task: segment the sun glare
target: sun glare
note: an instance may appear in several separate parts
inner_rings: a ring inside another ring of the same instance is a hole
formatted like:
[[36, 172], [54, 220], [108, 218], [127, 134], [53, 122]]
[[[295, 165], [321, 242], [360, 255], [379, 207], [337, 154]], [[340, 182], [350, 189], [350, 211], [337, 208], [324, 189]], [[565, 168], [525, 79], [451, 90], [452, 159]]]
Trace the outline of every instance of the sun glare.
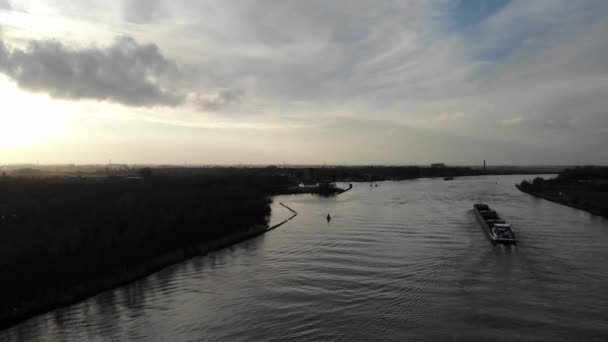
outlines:
[[66, 124], [67, 112], [64, 104], [59, 101], [50, 100], [47, 96], [38, 94], [31, 94], [21, 90], [12, 82], [5, 77], [0, 77], [0, 90], [2, 106], [3, 110], [0, 113], [0, 151], [24, 146], [49, 140], [63, 136], [66, 130]]

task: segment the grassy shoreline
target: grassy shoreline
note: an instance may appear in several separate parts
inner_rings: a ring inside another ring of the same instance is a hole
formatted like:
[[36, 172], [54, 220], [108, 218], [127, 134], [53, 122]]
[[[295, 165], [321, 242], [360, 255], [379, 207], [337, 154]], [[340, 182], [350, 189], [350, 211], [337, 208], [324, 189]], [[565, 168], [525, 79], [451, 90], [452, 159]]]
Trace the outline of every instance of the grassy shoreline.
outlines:
[[103, 291], [145, 276], [171, 264], [254, 237], [276, 227], [268, 227], [273, 182], [258, 178], [232, 177], [194, 178], [190, 179], [157, 177], [149, 179], [34, 179], [0, 178], [0, 279], [4, 279], [3, 290], [0, 294], [0, 328], [6, 328], [34, 315], [84, 299]]
[[263, 234], [269, 230], [268, 226], [255, 225], [247, 229], [235, 232], [227, 236], [211, 241], [200, 244], [194, 247], [168, 253], [151, 260], [145, 265], [127, 270], [83, 285], [76, 286], [64, 291], [58, 295], [43, 298], [13, 309], [0, 313], [0, 328], [4, 329], [22, 322], [32, 317], [55, 309], [73, 304], [103, 292], [129, 283], [159, 271], [164, 268], [197, 256], [203, 256], [211, 252], [227, 247]]
[[292, 213], [290, 217], [272, 226], [257, 224], [245, 229], [234, 232], [226, 236], [202, 243], [192, 247], [164, 254], [151, 260], [145, 265], [103, 278], [91, 283], [70, 288], [59, 295], [45, 298], [28, 304], [18, 309], [0, 313], [0, 329], [4, 329], [18, 324], [30, 318], [55, 309], [71, 305], [104, 292], [146, 277], [172, 265], [222, 249], [256, 237], [281, 226], [297, 216], [297, 212], [283, 203], [279, 203]]
[[523, 189], [520, 184], [515, 185], [517, 189], [524, 193], [550, 201], [556, 203], [576, 209], [591, 213], [591, 214], [608, 218], [608, 215], [598, 210], [581, 205], [573, 202], [566, 199], [555, 196], [549, 194], [527, 190]]
[[608, 217], [608, 167], [589, 166], [566, 169], [559, 173], [556, 177], [547, 179], [537, 177], [532, 180], [524, 180], [516, 186], [522, 192], [560, 204], [588, 212], [592, 214], [604, 217]]

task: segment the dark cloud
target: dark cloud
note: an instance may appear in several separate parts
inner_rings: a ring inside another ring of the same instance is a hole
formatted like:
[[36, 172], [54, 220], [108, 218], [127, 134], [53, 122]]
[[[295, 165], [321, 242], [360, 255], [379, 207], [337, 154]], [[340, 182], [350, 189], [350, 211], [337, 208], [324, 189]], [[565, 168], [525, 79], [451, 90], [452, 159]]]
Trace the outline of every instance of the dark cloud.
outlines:
[[163, 16], [167, 15], [164, 11], [160, 0], [127, 0], [124, 4], [124, 16], [125, 20], [133, 23], [140, 24], [147, 23], [156, 19], [162, 18]]
[[[5, 46], [3, 41], [0, 38], [0, 71], [4, 70], [7, 68], [8, 64], [8, 58], [9, 54], [8, 51]], [[1, 30], [0, 33], [1, 35]]]
[[184, 97], [175, 85], [180, 78], [179, 70], [173, 62], [165, 58], [155, 44], [140, 44], [131, 37], [118, 37], [113, 44], [105, 48], [93, 47], [81, 49], [70, 48], [57, 41], [31, 41], [25, 50], [15, 49], [10, 51], [0, 39], [0, 71], [15, 80], [21, 88], [31, 91], [47, 93], [55, 98], [105, 100], [133, 106], [178, 105], [184, 101]]
[[200, 109], [210, 111], [216, 111], [221, 109], [230, 104], [238, 101], [244, 94], [243, 90], [236, 89], [231, 90], [222, 90], [214, 94], [199, 95], [194, 101]]

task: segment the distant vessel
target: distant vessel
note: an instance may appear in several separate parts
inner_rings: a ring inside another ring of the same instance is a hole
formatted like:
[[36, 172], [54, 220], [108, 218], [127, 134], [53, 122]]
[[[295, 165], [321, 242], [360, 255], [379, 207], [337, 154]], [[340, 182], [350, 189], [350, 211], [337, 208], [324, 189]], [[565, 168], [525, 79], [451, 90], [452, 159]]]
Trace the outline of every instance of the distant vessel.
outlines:
[[334, 182], [322, 181], [312, 185], [305, 185], [301, 184], [295, 187], [286, 188], [288, 193], [314, 193], [324, 195], [340, 194], [349, 190], [353, 187], [352, 183], [346, 188], [338, 188]]
[[444, 177], [445, 182], [446, 181], [452, 180], [455, 178], [453, 177]]
[[482, 203], [474, 204], [474, 212], [477, 218], [493, 243], [513, 244], [517, 242], [514, 232], [511, 229], [511, 225], [507, 223], [499, 217], [499, 215], [487, 205]]

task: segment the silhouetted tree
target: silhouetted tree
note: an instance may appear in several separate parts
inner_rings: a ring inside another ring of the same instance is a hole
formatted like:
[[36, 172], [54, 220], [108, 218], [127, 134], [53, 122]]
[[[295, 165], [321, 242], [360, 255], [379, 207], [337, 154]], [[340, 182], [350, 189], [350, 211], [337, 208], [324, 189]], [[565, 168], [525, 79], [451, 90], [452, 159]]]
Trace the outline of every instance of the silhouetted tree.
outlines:
[[152, 176], [153, 172], [151, 168], [149, 167], [144, 167], [139, 170], [139, 173], [140, 177], [145, 178], [149, 178]]
[[543, 190], [544, 184], [544, 179], [540, 177], [536, 177], [532, 182], [531, 187], [533, 191], [540, 192]]

